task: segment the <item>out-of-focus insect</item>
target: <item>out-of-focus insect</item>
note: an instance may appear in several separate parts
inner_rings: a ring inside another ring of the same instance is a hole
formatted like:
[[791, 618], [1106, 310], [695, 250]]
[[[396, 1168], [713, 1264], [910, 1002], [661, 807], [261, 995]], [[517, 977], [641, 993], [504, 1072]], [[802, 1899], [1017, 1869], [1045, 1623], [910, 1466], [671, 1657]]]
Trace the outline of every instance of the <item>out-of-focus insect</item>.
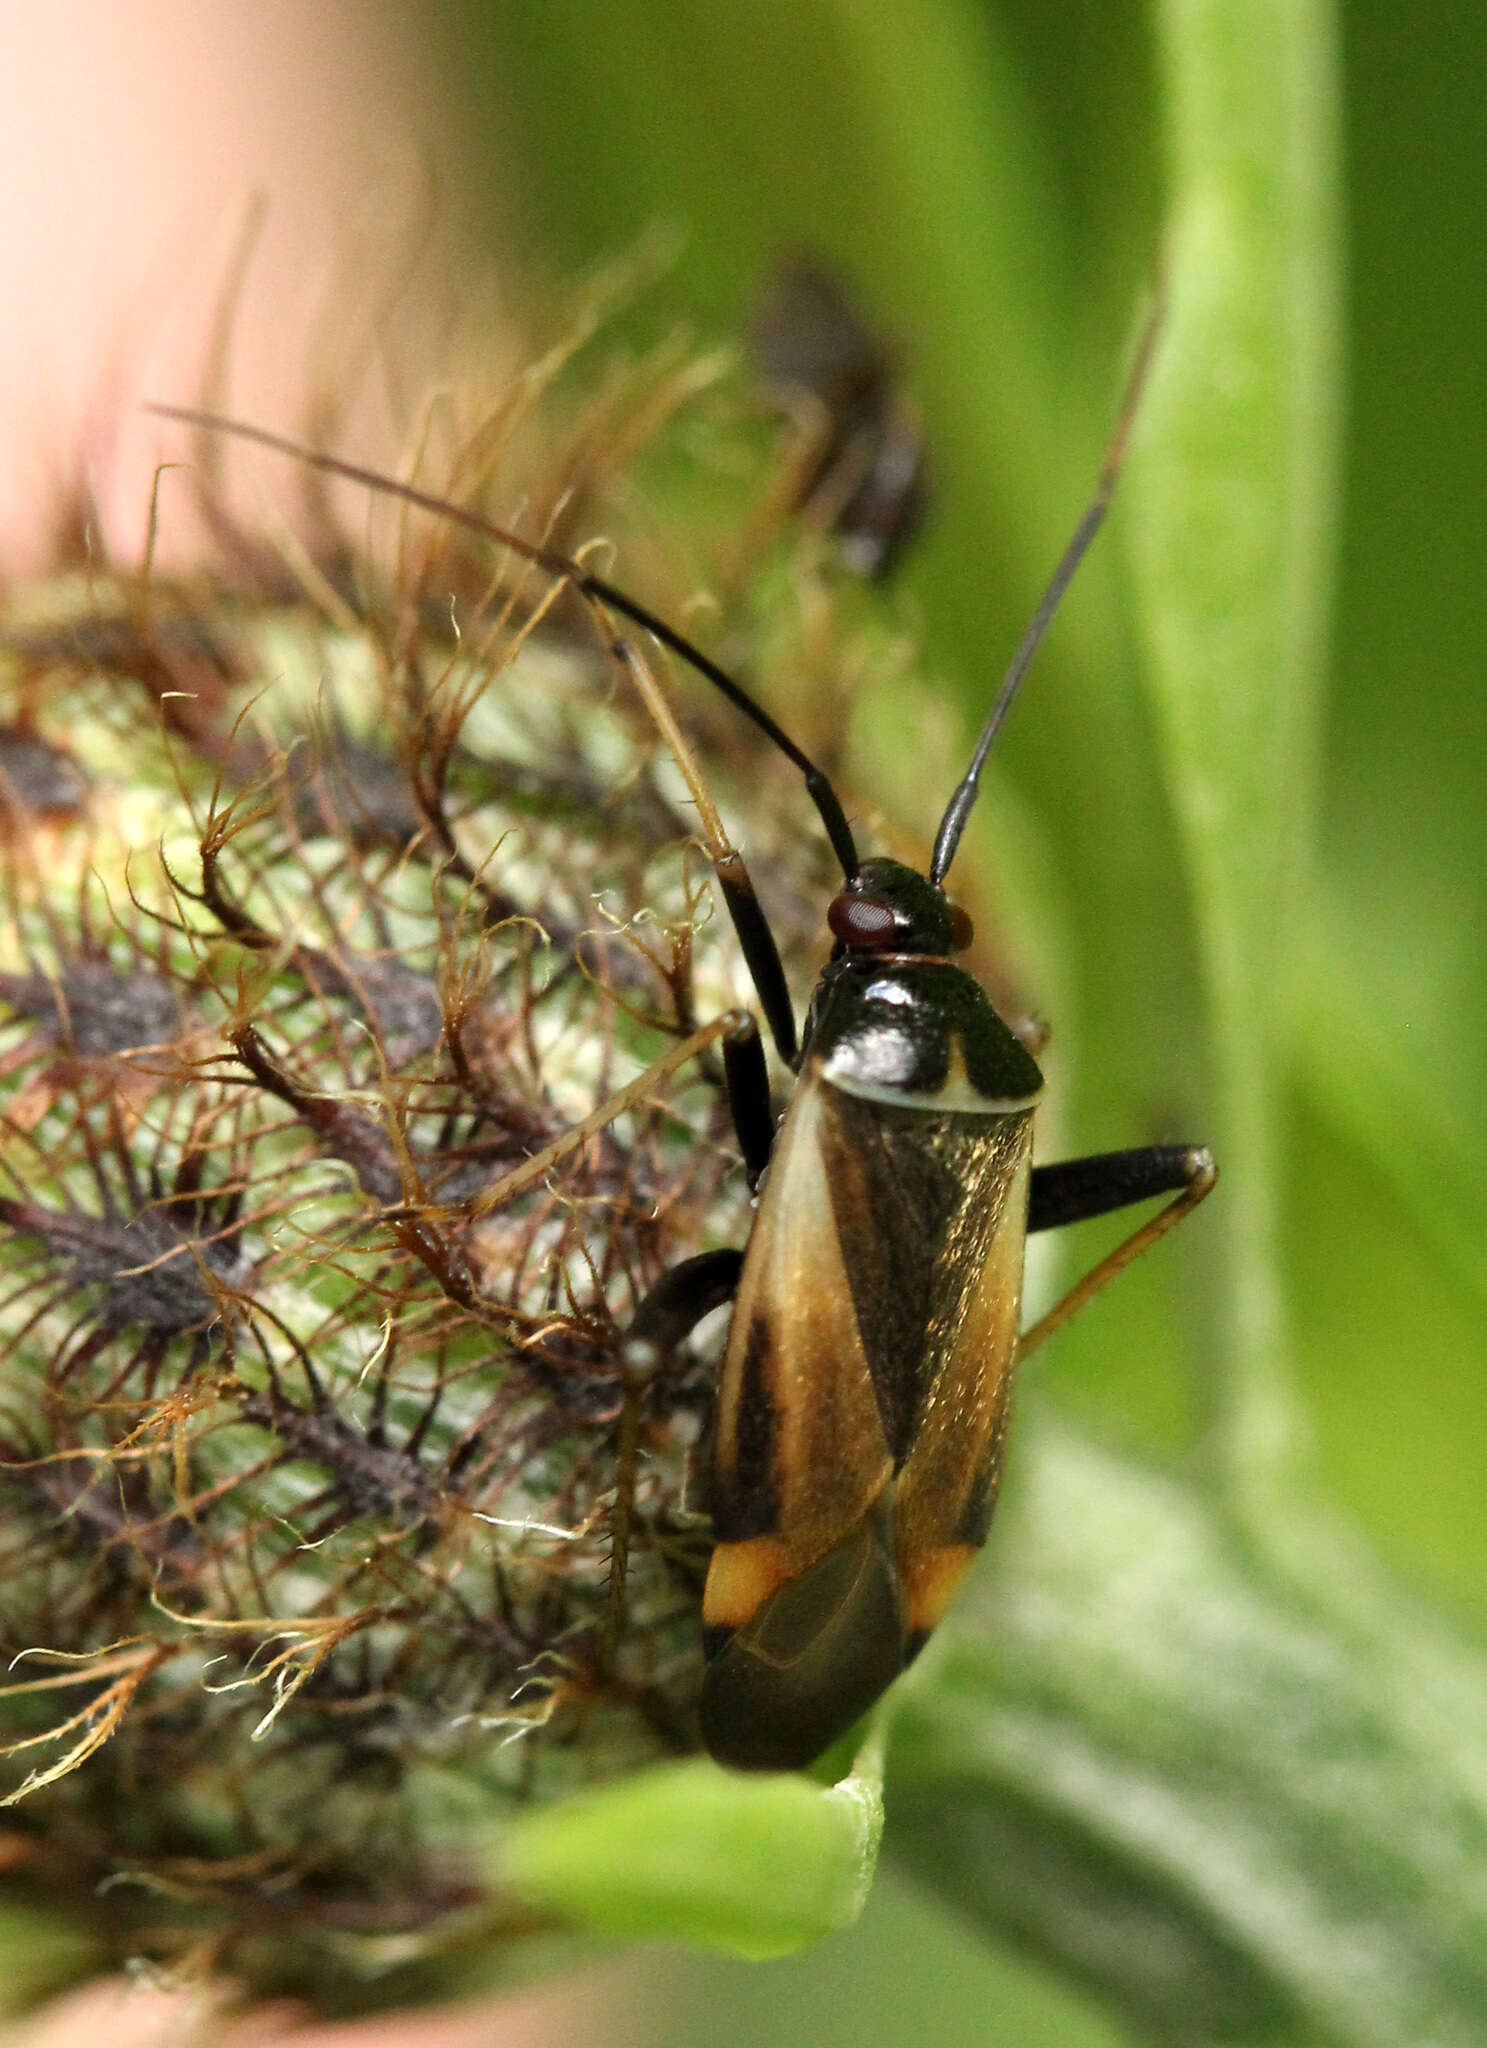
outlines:
[[[849, 1730], [918, 1652], [986, 1534], [998, 1486], [1013, 1366], [1210, 1192], [1217, 1172], [1206, 1148], [1169, 1144], [1033, 1167], [1031, 1124], [1044, 1083], [1036, 1060], [953, 956], [971, 941], [970, 923], [944, 888], [991, 746], [1053, 612], [1108, 508], [1155, 332], [1145, 336], [1096, 489], [1015, 652], [921, 873], [889, 858], [862, 859], [831, 781], [729, 674], [644, 606], [581, 564], [445, 500], [257, 428], [196, 411], [159, 407], [167, 416], [252, 439], [331, 473], [398, 496], [496, 541], [578, 591], [597, 613], [614, 649], [673, 732], [637, 651], [611, 630], [617, 612], [698, 669], [800, 769], [843, 873], [825, 917], [834, 942], [799, 1038], [779, 952], [740, 855], [729, 845], [703, 788], [695, 787], [720, 884], [769, 1033], [797, 1085], [776, 1134], [758, 1023], [741, 1012], [719, 1027], [739, 1148], [760, 1198], [747, 1248], [708, 1251], [672, 1269], [634, 1313], [624, 1370], [639, 1379], [717, 1305], [735, 1300], [716, 1401], [711, 1507], [716, 1542], [704, 1590], [703, 1738], [716, 1759], [742, 1769], [803, 1768]], [[1028, 1332], [1018, 1334], [1025, 1236], [1166, 1194], [1175, 1198], [1105, 1258]]]
[[867, 325], [840, 279], [816, 258], [799, 253], [781, 266], [750, 327], [750, 350], [764, 383], [797, 422], [799, 433], [782, 490], [789, 507], [837, 534], [847, 567], [875, 581], [887, 577], [922, 523], [927, 495], [925, 442], [917, 410], [901, 391], [894, 352]]

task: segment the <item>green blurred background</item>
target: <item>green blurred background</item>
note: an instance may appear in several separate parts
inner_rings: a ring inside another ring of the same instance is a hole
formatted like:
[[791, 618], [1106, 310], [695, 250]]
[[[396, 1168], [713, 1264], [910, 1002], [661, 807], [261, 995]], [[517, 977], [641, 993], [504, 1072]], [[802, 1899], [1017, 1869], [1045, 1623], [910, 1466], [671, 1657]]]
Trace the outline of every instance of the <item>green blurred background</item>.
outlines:
[[[1487, 716], [1481, 683], [1487, 410], [1481, 394], [1487, 15], [1351, 0], [1337, 21], [1344, 285], [1334, 611], [1308, 901], [1294, 906], [1278, 999], [1282, 1268], [1296, 1379], [1326, 1484], [1398, 1574], [1479, 1639], [1487, 1625], [1487, 1345], [1483, 1338], [1487, 1032]], [[1163, 241], [1162, 113], [1150, 9], [1127, 0], [751, 1], [751, 5], [460, 1], [439, 10], [436, 51], [468, 140], [472, 208], [526, 267], [551, 275], [614, 254], [659, 220], [685, 234], [672, 293], [708, 336], [733, 333], [779, 253], [804, 244], [835, 261], [909, 353], [935, 459], [934, 521], [888, 603], [921, 624], [929, 671], [971, 724], [1094, 476], [1136, 319]], [[1059, 1149], [1097, 1150], [1173, 1129], [1204, 1136], [1210, 1087], [1187, 881], [1135, 669], [1119, 520], [1081, 577], [999, 751], [972, 849], [1031, 989], [1056, 1023]], [[888, 1882], [859, 1929], [799, 1961], [756, 1970], [687, 1960], [654, 1984], [652, 2038], [758, 2040], [1100, 2041], [1121, 2038], [1108, 2021]], [[1209, 1396], [1201, 1341], [1173, 1336], [1174, 1305], [1202, 1281], [1209, 1212], [1180, 1271], [1153, 1259], [1037, 1365], [1037, 1392], [1130, 1452], [1201, 1470]], [[903, 766], [902, 705], [863, 707], [862, 778], [927, 837], [943, 786]]]

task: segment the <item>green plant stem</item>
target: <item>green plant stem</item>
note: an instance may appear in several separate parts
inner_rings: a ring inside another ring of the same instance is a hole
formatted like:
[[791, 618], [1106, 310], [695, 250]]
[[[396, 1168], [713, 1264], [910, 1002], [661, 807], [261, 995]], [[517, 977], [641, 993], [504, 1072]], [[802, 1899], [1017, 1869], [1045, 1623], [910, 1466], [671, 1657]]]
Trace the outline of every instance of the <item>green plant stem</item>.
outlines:
[[1238, 9], [1219, 0], [1162, 0], [1155, 11], [1170, 182], [1167, 334], [1144, 410], [1125, 509], [1151, 702], [1188, 873], [1210, 1006], [1228, 1249], [1220, 1323], [1227, 1355], [1220, 1437], [1224, 1479], [1236, 1512], [1265, 1538], [1284, 1515], [1308, 1459], [1290, 1375], [1279, 1274], [1276, 1080], [1293, 906], [1307, 885], [1337, 476], [1339, 281], [1335, 35], [1327, 0], [1268, 0]]

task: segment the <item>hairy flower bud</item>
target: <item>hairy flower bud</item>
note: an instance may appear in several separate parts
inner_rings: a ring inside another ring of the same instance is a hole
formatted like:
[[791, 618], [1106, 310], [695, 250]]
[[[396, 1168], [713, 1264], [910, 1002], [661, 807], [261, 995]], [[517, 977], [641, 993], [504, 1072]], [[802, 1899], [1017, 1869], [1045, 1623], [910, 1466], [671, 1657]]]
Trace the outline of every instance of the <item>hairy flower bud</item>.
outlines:
[[[748, 993], [677, 768], [594, 620], [570, 590], [433, 519], [398, 527], [392, 570], [318, 507], [317, 538], [278, 555], [210, 500], [219, 567], [176, 583], [104, 566], [11, 595], [0, 615], [0, 1260], [0, 1645], [10, 1668], [0, 1693], [0, 1879], [88, 1920], [92, 1962], [192, 1963], [336, 2002], [348, 1971], [421, 1967], [475, 1913], [498, 1925], [487, 1840], [513, 1808], [696, 1746], [699, 1590], [710, 1544], [696, 1466], [711, 1404], [709, 1333], [629, 1375], [623, 1337], [636, 1303], [678, 1259], [745, 1237], [749, 1209], [714, 1045], [677, 1053]], [[723, 705], [691, 703], [704, 772], [762, 877], [792, 978], [807, 982], [824, 853], [791, 769]], [[749, 661], [754, 559], [781, 554], [757, 419], [717, 468], [742, 510], [719, 570], [732, 658]], [[572, 547], [620, 502], [609, 458], [643, 438], [611, 415], [600, 453], [582, 446], [537, 494]], [[797, 602], [817, 669], [830, 659], [826, 585], [795, 562]], [[633, 379], [631, 426], [663, 419], [689, 384], [670, 357], [664, 381]], [[501, 474], [489, 435], [454, 474]], [[618, 1490], [625, 1538], [622, 1602], [612, 1561]]]

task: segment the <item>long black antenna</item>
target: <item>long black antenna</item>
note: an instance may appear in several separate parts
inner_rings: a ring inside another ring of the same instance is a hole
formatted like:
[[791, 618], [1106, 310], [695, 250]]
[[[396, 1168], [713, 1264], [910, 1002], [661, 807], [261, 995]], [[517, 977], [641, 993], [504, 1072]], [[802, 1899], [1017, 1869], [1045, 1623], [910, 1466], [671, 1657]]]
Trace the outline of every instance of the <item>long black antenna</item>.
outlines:
[[1160, 299], [1144, 330], [1127, 383], [1117, 421], [1103, 461], [1094, 492], [1067, 545], [1008, 666], [965, 773], [949, 801], [936, 835], [929, 875], [931, 882], [943, 884], [978, 793], [981, 770], [1046, 630], [1074, 574], [1102, 524], [1112, 497], [1161, 324]]
[[503, 545], [516, 555], [628, 618], [707, 679], [760, 729], [800, 771], [848, 882], [861, 870], [856, 845], [841, 804], [827, 774], [804, 753], [767, 711], [728, 673], [659, 616], [561, 551], [527, 540], [481, 514], [398, 479], [310, 447], [259, 426], [204, 410], [154, 403], [144, 409], [163, 418], [259, 444], [323, 472], [400, 499]]

